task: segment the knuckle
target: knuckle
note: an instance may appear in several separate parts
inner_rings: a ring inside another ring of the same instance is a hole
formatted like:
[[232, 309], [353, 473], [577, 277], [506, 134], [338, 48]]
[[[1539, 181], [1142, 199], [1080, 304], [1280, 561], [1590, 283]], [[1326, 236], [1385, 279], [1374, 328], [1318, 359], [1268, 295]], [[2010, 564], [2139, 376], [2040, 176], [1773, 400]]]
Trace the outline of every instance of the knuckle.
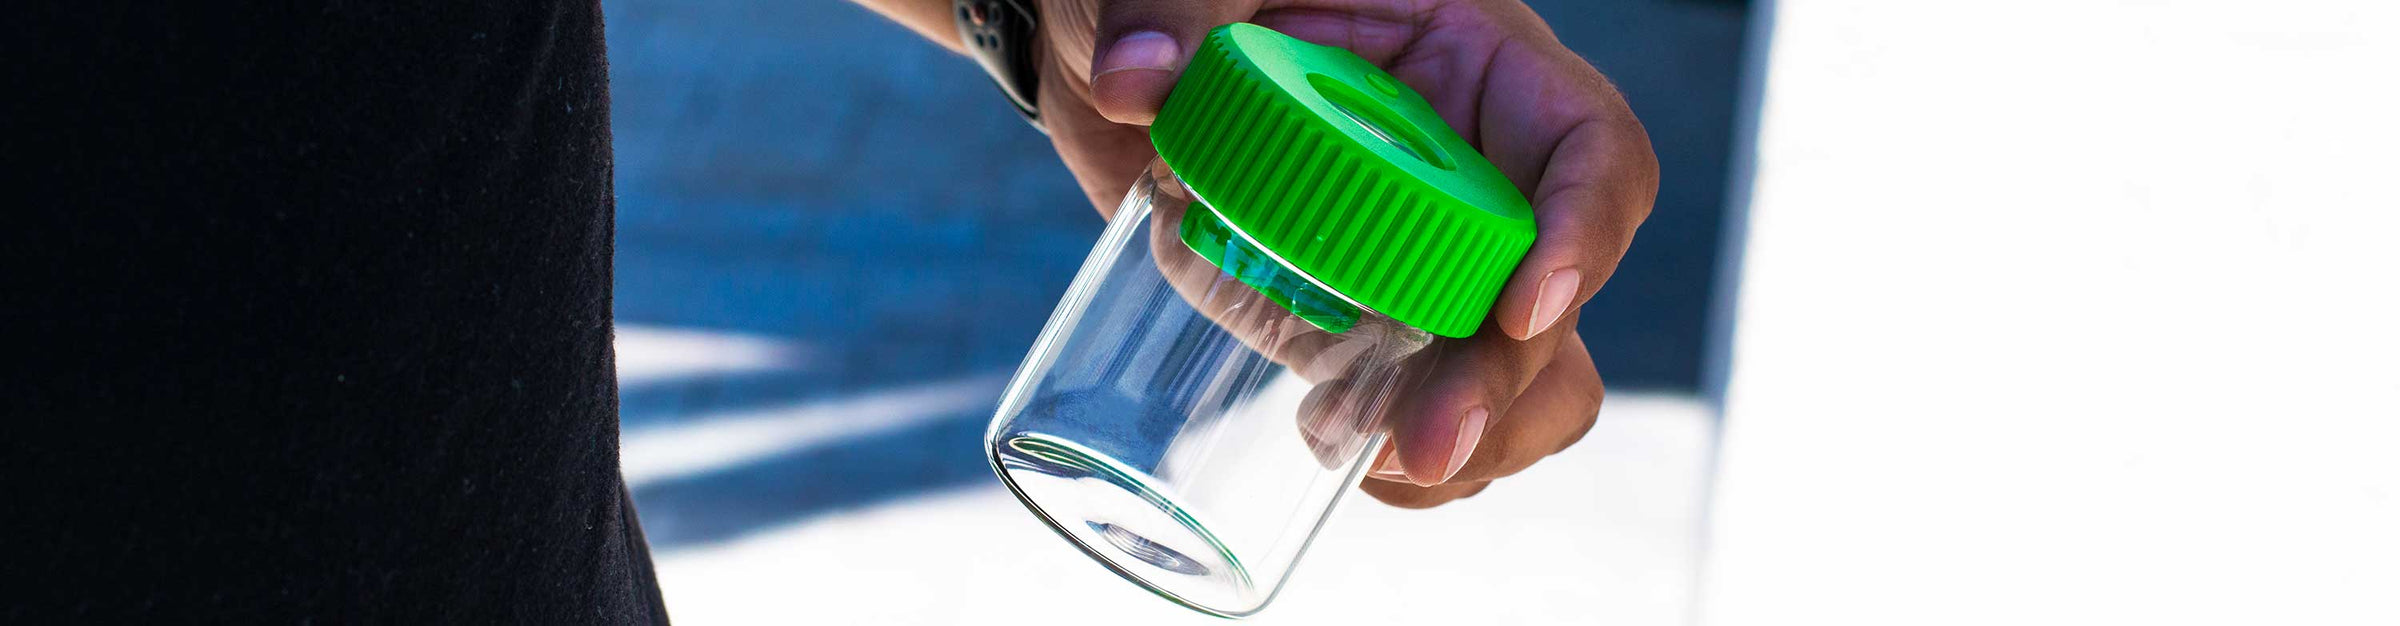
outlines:
[[1579, 386], [1579, 392], [1577, 397], [1579, 412], [1589, 417], [1595, 416], [1603, 407], [1606, 396], [1605, 383], [1596, 378], [1591, 381], [1589, 385]]
[[1568, 435], [1562, 439], [1549, 454], [1556, 454], [1572, 447], [1589, 434], [1596, 424], [1597, 420], [1597, 410], [1579, 413], [1576, 426], [1570, 430]]
[[1481, 441], [1466, 465], [1452, 480], [1451, 484], [1471, 482], [1486, 482], [1509, 477], [1521, 472], [1553, 453], [1541, 443], [1527, 440], [1525, 436], [1508, 436], [1508, 431], [1497, 429]]
[[1615, 204], [1624, 208], [1631, 223], [1637, 225], [1645, 221], [1654, 212], [1657, 193], [1663, 176], [1654, 150], [1645, 141], [1640, 147], [1633, 150], [1629, 166], [1633, 168], [1633, 183], [1619, 188], [1620, 197]]
[[1554, 449], [1549, 453], [1554, 454], [1565, 450], [1580, 442], [1596, 425], [1605, 397], [1605, 387], [1600, 381], [1594, 380], [1590, 385], [1578, 386], [1577, 409], [1574, 413], [1576, 424]]
[[1506, 477], [1515, 473], [1531, 463], [1531, 459], [1523, 459], [1522, 445], [1507, 437], [1487, 437], [1477, 448], [1467, 464], [1452, 481], [1486, 481]]
[[1548, 355], [1538, 352], [1540, 341], [1518, 341], [1502, 335], [1487, 343], [1491, 348], [1476, 368], [1493, 375], [1485, 377], [1490, 388], [1486, 390], [1491, 399], [1512, 398], [1518, 395], [1546, 365]]

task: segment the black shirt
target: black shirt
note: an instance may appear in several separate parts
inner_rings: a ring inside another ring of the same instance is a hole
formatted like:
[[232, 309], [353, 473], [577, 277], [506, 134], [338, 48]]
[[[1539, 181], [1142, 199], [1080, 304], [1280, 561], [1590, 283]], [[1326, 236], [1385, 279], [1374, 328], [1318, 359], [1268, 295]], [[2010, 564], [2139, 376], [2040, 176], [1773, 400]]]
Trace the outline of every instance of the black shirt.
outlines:
[[612, 183], [606, 72], [599, 9], [593, 2], [515, 0], [478, 6], [440, 2], [31, 3], [0, 22], [0, 124], [7, 180], [0, 243], [0, 482], [0, 540], [10, 581], [0, 591], [0, 621], [46, 623], [135, 617], [253, 623], [664, 622], [647, 552], [620, 477], [611, 333]]

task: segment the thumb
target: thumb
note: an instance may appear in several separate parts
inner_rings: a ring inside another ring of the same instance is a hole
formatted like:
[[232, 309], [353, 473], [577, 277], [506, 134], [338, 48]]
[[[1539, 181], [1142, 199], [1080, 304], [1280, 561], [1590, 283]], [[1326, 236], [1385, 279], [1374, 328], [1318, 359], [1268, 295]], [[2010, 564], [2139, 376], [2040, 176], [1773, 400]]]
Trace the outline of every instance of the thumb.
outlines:
[[1091, 93], [1095, 109], [1108, 120], [1122, 124], [1148, 125], [1154, 120], [1191, 54], [1208, 31], [1216, 26], [1249, 18], [1257, 8], [1258, 0], [1195, 1], [1191, 0], [1116, 0], [1102, 3], [1098, 13], [1095, 54], [1091, 72]]

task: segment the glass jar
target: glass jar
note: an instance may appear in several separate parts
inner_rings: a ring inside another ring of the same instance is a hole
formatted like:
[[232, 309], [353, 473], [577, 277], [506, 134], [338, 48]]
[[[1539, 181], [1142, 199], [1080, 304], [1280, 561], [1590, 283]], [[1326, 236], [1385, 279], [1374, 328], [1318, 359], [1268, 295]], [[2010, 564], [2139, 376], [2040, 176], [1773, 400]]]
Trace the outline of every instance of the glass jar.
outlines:
[[1007, 389], [986, 440], [992, 464], [1013, 493], [1053, 530], [1123, 577], [1190, 608], [1222, 616], [1248, 616], [1268, 604], [1346, 490], [1360, 480], [1383, 446], [1386, 414], [1432, 366], [1426, 350], [1439, 336], [1464, 337], [1479, 328], [1501, 285], [1534, 239], [1532, 219], [1523, 196], [1440, 120], [1423, 98], [1347, 51], [1304, 43], [1252, 24], [1216, 28], [1198, 49], [1151, 131], [1159, 156], [1136, 182]]

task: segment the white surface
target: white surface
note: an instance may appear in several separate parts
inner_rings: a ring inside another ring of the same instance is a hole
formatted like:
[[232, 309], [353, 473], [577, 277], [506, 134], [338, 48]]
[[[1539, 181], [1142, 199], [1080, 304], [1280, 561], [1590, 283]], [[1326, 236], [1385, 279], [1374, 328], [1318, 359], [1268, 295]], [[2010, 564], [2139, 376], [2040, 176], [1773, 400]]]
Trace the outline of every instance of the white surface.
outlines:
[[794, 343], [766, 337], [728, 332], [628, 324], [617, 324], [614, 328], [617, 350], [632, 357], [618, 359], [617, 367], [620, 385], [633, 386], [701, 376], [785, 369], [806, 369], [815, 360], [810, 350]]
[[[1678, 624], [1688, 609], [1700, 479], [1710, 436], [1708, 411], [1688, 400], [1622, 395], [1610, 399], [1598, 426], [1576, 447], [1469, 500], [1426, 511], [1399, 511], [1354, 492], [1276, 603], [1249, 624]], [[656, 554], [660, 580], [672, 617], [680, 624], [1228, 624], [1175, 606], [1114, 577], [1042, 526], [995, 483], [984, 488], [940, 493], [873, 508], [813, 518], [725, 543]]]
[[2281, 2], [1786, 0], [1779, 3], [1737, 329], [1706, 614], [1712, 624], [2400, 624], [2400, 244], [2400, 2]]
[[961, 411], [990, 405], [1005, 383], [999, 377], [977, 377], [905, 387], [869, 395], [800, 403], [737, 414], [719, 415], [627, 430], [622, 436], [620, 454], [625, 483], [637, 489], [644, 485], [742, 466], [796, 450], [909, 428], [956, 415]]

